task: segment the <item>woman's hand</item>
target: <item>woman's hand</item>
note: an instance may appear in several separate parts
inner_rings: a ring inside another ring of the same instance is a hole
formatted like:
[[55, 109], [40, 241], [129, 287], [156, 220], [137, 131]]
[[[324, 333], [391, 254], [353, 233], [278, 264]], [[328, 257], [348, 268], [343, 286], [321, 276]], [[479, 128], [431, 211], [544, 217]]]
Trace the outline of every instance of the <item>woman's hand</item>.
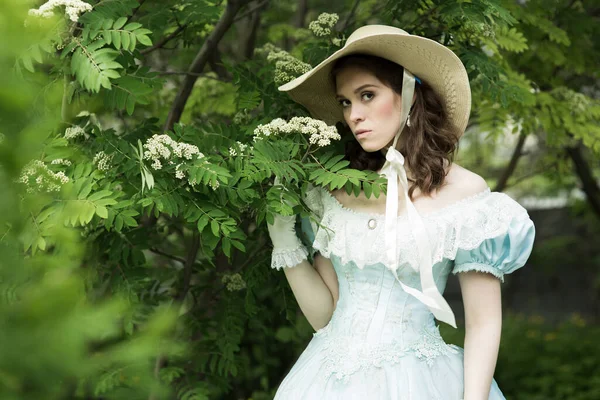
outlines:
[[[267, 224], [270, 237], [274, 247], [274, 250], [292, 249], [296, 249], [301, 243], [296, 233], [295, 228], [296, 215], [286, 216], [276, 213], [274, 216], [274, 224]], [[279, 185], [280, 181], [278, 176], [276, 176], [274, 182], [275, 186]], [[285, 199], [284, 202], [289, 205], [289, 204]]]
[[[276, 213], [274, 216], [274, 220], [273, 224], [267, 224], [269, 235], [273, 244], [272, 268], [291, 267], [297, 266], [301, 261], [307, 258], [308, 252], [306, 248], [298, 237], [295, 228], [296, 215], [286, 216]], [[279, 178], [276, 175], [274, 183], [276, 185], [280, 184]], [[284, 200], [288, 205], [288, 201]]]

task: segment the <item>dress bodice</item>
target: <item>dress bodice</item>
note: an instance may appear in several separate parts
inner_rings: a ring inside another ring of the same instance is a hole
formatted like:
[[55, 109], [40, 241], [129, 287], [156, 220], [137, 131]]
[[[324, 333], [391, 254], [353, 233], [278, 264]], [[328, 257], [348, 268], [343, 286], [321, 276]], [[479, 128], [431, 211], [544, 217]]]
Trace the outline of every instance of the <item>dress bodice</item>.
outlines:
[[[338, 278], [339, 298], [331, 319], [327, 325], [314, 333], [315, 340], [320, 340], [324, 372], [323, 379], [332, 374], [345, 381], [359, 369], [387, 362], [396, 362], [408, 354], [430, 365], [437, 357], [460, 351], [457, 346], [447, 345], [441, 337], [432, 312], [426, 305], [403, 289], [398, 281], [412, 288], [421, 289], [415, 239], [410, 231], [407, 216], [398, 216], [397, 255], [397, 280], [386, 264], [384, 233], [384, 215], [359, 212], [344, 207], [323, 187], [309, 186], [304, 200], [313, 213], [300, 219], [300, 237], [308, 250], [272, 256], [272, 267], [277, 268], [296, 265], [307, 253], [311, 263], [317, 252], [331, 260]], [[505, 194], [488, 190], [466, 198], [439, 210], [422, 215], [432, 251], [434, 281], [439, 292], [443, 294], [449, 274], [475, 270], [490, 273], [503, 281], [505, 275], [523, 266], [532, 251], [535, 229], [525, 209]]]

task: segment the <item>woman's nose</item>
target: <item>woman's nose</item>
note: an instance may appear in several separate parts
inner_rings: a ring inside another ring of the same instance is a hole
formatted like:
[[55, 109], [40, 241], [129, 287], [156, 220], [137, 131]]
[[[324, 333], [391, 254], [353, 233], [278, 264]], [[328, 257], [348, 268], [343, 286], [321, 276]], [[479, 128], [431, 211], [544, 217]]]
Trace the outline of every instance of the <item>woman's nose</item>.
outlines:
[[364, 110], [362, 110], [360, 106], [353, 106], [351, 109], [350, 116], [350, 120], [354, 123], [360, 122], [360, 121], [364, 120]]

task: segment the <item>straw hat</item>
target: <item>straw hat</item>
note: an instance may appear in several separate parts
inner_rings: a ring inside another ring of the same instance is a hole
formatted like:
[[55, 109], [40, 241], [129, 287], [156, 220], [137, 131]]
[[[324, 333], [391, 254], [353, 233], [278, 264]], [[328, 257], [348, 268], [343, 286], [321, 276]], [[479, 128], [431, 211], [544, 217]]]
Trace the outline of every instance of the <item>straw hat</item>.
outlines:
[[292, 99], [307, 108], [313, 117], [332, 125], [339, 121], [344, 121], [341, 106], [335, 98], [335, 87], [329, 76], [334, 61], [344, 56], [356, 53], [368, 54], [384, 58], [399, 64], [423, 81], [428, 83], [441, 98], [445, 105], [451, 127], [458, 137], [462, 135], [467, 125], [471, 104], [471, 91], [466, 70], [460, 59], [449, 49], [436, 41], [426, 38], [409, 34], [405, 31], [396, 27], [381, 25], [366, 25], [355, 30], [350, 36], [343, 47], [309, 71], [295, 79], [279, 87], [278, 90], [288, 92]]

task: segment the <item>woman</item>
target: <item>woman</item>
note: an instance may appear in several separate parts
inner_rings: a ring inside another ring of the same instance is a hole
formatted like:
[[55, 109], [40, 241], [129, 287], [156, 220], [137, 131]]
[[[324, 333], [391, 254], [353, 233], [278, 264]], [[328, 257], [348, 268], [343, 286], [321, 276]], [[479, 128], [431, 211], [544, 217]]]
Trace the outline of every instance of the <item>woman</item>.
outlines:
[[[466, 70], [456, 55], [438, 43], [388, 26], [372, 25], [359, 28], [349, 37], [344, 47], [307, 73], [281, 87], [316, 117], [329, 123], [344, 122], [359, 146], [346, 149], [353, 168], [375, 170], [387, 177], [387, 196], [367, 198], [362, 191], [357, 198], [339, 190], [332, 193], [323, 188], [310, 185], [305, 200], [318, 218], [313, 220], [302, 219], [302, 235], [311, 249], [306, 248], [294, 230], [294, 217], [277, 216], [269, 231], [274, 247], [271, 267], [283, 270], [301, 309], [315, 330], [315, 335], [280, 386], [274, 399], [363, 399], [458, 400], [505, 399], [493, 378], [501, 331], [500, 283], [505, 275], [523, 266], [531, 253], [536, 229], [524, 208], [503, 193], [492, 193], [481, 177], [451, 162], [454, 151], [466, 126], [470, 110], [470, 90]], [[433, 317], [456, 327], [454, 314], [442, 295], [450, 272], [458, 275], [465, 308], [466, 332], [464, 349], [444, 343]]]

